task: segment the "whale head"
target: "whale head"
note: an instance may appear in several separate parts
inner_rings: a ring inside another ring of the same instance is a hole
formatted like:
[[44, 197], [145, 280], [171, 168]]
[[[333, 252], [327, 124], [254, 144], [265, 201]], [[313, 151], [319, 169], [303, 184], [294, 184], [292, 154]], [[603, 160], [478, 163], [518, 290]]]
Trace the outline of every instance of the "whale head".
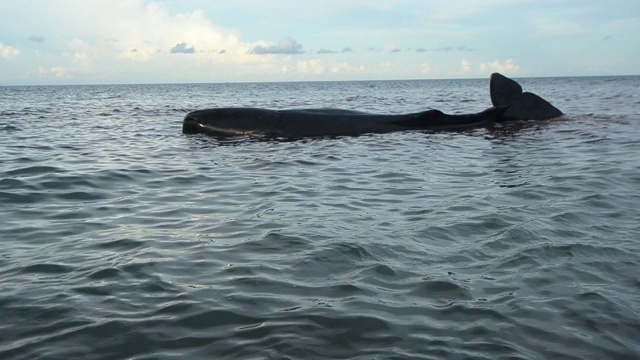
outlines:
[[189, 113], [185, 116], [182, 129], [184, 134], [191, 134], [202, 133], [217, 136], [241, 136], [262, 133], [266, 131], [274, 129], [278, 119], [277, 113], [271, 110], [251, 108], [214, 108], [212, 109], [198, 110]]

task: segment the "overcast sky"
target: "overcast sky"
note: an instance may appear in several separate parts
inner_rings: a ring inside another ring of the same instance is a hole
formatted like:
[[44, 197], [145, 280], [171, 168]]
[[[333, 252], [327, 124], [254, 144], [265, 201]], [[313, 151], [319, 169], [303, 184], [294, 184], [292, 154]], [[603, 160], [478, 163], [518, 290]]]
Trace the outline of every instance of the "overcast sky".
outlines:
[[495, 70], [514, 77], [608, 75], [638, 75], [640, 71], [640, 2], [636, 0], [353, 0], [52, 0], [0, 0], [0, 85], [33, 84], [140, 83], [396, 79], [483, 78]]

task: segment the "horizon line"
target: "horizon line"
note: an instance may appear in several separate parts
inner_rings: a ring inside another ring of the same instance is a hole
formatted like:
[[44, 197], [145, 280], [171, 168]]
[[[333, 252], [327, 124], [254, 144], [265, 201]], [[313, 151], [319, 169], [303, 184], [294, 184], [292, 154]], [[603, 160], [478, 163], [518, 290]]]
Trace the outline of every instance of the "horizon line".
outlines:
[[[384, 79], [356, 79], [334, 80], [288, 80], [274, 81], [264, 80], [242, 81], [223, 81], [201, 82], [135, 82], [127, 83], [123, 82], [103, 83], [43, 83], [21, 84], [0, 84], [0, 87], [26, 87], [69, 86], [115, 86], [138, 85], [202, 85], [225, 84], [262, 84], [271, 83], [275, 84], [298, 83], [312, 83], [367, 82], [415, 81], [441, 81], [464, 80], [489, 80], [489, 75], [488, 77], [430, 78]], [[536, 76], [525, 76], [509, 75], [510, 78], [519, 79], [534, 79], [557, 78], [568, 78], [629, 77], [640, 76], [640, 74], [625, 74], [607, 75], [599, 74], [597, 75], [564, 75], [556, 76], [552, 75]]]

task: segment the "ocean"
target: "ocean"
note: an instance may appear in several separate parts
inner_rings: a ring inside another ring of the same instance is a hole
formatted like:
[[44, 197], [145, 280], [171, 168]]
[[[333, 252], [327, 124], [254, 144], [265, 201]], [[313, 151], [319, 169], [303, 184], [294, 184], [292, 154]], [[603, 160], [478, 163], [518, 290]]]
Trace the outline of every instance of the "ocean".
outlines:
[[292, 141], [257, 141], [251, 138], [222, 139], [181, 133], [182, 118], [191, 110], [229, 106], [284, 108], [332, 107], [383, 113], [400, 113], [435, 108], [447, 113], [479, 112], [490, 106], [488, 79], [389, 81], [0, 87], [0, 359], [640, 359], [640, 76], [621, 77], [516, 78], [525, 90], [539, 94], [568, 115], [564, 120], [514, 122], [461, 132], [430, 133], [418, 131]]

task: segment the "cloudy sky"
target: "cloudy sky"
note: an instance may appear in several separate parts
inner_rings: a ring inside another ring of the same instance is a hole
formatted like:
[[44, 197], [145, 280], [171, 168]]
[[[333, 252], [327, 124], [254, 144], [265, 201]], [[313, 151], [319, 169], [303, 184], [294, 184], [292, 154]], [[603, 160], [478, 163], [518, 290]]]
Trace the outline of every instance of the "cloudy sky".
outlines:
[[640, 75], [640, 0], [263, 0], [0, 0], [0, 85], [34, 84], [142, 83], [393, 79], [482, 78], [495, 71], [518, 77], [547, 76]]

